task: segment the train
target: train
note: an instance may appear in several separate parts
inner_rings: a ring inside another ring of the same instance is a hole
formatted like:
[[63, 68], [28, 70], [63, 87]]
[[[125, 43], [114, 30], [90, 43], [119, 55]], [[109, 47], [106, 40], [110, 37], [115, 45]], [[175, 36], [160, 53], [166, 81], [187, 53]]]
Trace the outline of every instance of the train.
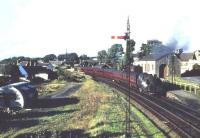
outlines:
[[[86, 74], [91, 76], [95, 78], [96, 77], [109, 79], [121, 84], [124, 84], [128, 86], [130, 82], [130, 87], [133, 89], [137, 89], [139, 92], [158, 96], [163, 95], [162, 83], [160, 79], [155, 75], [153, 76], [152, 74], [144, 73], [140, 70], [138, 70], [134, 65], [134, 69], [129, 71], [125, 70], [123, 71], [119, 71], [109, 68], [102, 66], [98, 66], [94, 67], [81, 67], [81, 70]], [[130, 78], [129, 76], [130, 74]]]

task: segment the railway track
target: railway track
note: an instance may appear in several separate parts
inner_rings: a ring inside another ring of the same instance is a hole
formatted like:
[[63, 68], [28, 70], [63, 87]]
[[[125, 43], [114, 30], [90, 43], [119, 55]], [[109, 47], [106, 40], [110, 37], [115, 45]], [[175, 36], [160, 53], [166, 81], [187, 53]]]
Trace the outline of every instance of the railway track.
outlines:
[[161, 105], [166, 109], [173, 112], [178, 116], [182, 118], [189, 123], [193, 124], [194, 125], [198, 128], [200, 129], [200, 114], [193, 110], [188, 108], [187, 107], [168, 100], [169, 99], [162, 97], [164, 98], [158, 99], [160, 98], [156, 98], [152, 96], [147, 95], [149, 96], [146, 96], [151, 100]]
[[185, 111], [190, 112], [194, 115], [200, 118], [200, 112], [197, 111], [197, 110], [190, 108], [187, 106], [185, 106], [185, 105], [178, 102], [174, 102], [174, 101], [170, 99], [165, 97], [160, 97], [169, 103], [173, 104], [178, 107], [185, 110]]
[[[178, 133], [181, 137], [194, 138], [199, 137], [200, 135], [200, 130], [199, 123], [200, 121], [199, 114], [195, 113], [196, 112], [191, 112], [191, 110], [186, 110], [180, 109], [180, 107], [174, 105], [166, 100], [155, 98], [154, 98], [151, 96], [146, 95], [134, 92], [138, 90], [131, 90], [130, 97], [131, 99], [135, 101], [142, 106], [158, 117], [161, 121], [165, 122], [171, 129]], [[123, 92], [125, 95], [129, 94], [129, 88], [120, 85], [113, 82], [113, 81], [101, 78], [100, 79], [100, 80], [107, 83]]]

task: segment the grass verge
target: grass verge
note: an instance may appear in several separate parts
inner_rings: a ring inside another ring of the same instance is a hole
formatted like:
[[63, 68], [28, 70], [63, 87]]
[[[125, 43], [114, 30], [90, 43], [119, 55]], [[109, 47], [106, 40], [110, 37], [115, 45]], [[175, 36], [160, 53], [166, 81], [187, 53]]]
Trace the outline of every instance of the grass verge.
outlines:
[[[77, 98], [79, 102], [72, 102], [65, 105], [49, 109], [41, 108], [30, 111], [23, 112], [7, 120], [5, 126], [7, 127], [1, 131], [0, 137], [46, 137], [110, 137], [125, 137], [125, 126], [126, 102], [122, 97], [118, 95], [116, 89], [115, 91], [111, 88], [105, 84], [97, 83], [93, 80], [87, 79], [82, 86], [78, 91], [68, 98]], [[131, 125], [132, 137], [165, 137], [156, 126], [138, 110], [133, 106], [131, 108]]]

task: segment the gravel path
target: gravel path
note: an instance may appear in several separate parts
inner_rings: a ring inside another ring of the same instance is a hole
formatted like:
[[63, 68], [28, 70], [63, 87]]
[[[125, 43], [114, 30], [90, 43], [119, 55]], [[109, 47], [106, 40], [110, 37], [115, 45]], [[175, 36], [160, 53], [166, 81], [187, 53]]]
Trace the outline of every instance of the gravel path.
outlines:
[[81, 86], [83, 84], [79, 84], [75, 83], [77, 84], [73, 84], [69, 87], [66, 87], [64, 90], [60, 91], [55, 94], [52, 95], [51, 98], [62, 98], [70, 95], [77, 91]]

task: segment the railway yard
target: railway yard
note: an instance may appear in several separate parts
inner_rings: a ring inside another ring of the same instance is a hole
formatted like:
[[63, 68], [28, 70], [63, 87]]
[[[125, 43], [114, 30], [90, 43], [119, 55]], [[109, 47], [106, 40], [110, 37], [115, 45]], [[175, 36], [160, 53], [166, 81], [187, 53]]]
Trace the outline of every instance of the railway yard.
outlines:
[[[131, 72], [125, 71], [119, 71], [105, 68], [101, 68], [97, 67], [81, 67], [78, 69], [64, 69], [62, 73], [62, 79], [58, 79], [34, 82], [20, 82], [1, 87], [2, 92], [7, 91], [7, 88], [12, 88], [18, 90], [22, 93], [25, 100], [24, 105], [18, 111], [12, 112], [0, 113], [0, 137], [15, 137], [19, 138], [40, 137], [56, 137], [60, 138], [71, 137], [153, 137], [157, 138], [170, 137], [177, 137], [198, 138], [200, 134], [200, 102], [199, 97], [185, 91], [178, 89], [174, 85], [161, 80], [157, 77], [136, 70]], [[25, 99], [26, 97], [23, 93], [28, 95], [29, 99]]]
[[88, 0], [84, 1], [44, 0], [40, 1], [30, 0], [6, 1], [0, 1], [0, 49], [1, 53], [0, 58], [0, 138], [200, 138], [200, 54], [198, 34], [200, 30], [198, 14], [199, 7], [197, 1], [160, 1], [156, 0], [150, 1], [133, 1], [129, 0], [121, 1], [96, 1]]
[[[105, 84], [98, 82], [98, 83], [88, 78], [85, 82], [81, 83], [73, 83], [72, 85], [68, 85], [65, 89], [56, 92], [46, 96], [39, 97], [38, 101], [31, 109], [27, 110], [23, 110], [16, 114], [5, 118], [0, 120], [1, 122], [0, 126], [1, 130], [1, 137], [69, 137], [121, 137], [125, 136], [125, 116], [126, 102], [121, 93], [117, 90]], [[132, 115], [131, 117], [132, 137], [164, 137], [166, 134], [141, 112], [134, 104], [131, 108]], [[169, 135], [176, 136], [176, 134], [171, 131]]]
[[92, 78], [87, 76], [86, 82], [78, 83], [72, 83], [65, 85], [62, 81], [60, 90], [52, 90], [51, 93], [46, 95], [41, 93], [36, 103], [29, 109], [22, 110], [16, 114], [8, 116], [1, 116], [1, 123], [0, 125], [1, 137], [67, 137], [65, 136], [74, 137], [126, 137], [126, 117], [128, 106], [127, 97], [130, 93], [131, 108], [130, 106], [130, 128], [129, 132], [131, 137], [198, 137], [200, 134], [200, 112], [194, 108], [194, 109], [171, 99], [161, 96], [150, 95], [145, 93], [140, 93], [137, 89], [129, 88], [126, 84], [122, 84], [113, 80], [100, 77], [95, 77], [93, 82]]
[[[169, 130], [172, 131], [172, 130], [176, 132], [182, 137], [198, 137], [200, 133], [199, 125], [200, 121], [200, 113], [195, 110], [192, 109], [187, 107], [182, 104], [172, 101], [164, 97], [158, 98], [156, 98], [153, 96], [148, 95], [144, 94], [138, 94], [136, 89], [135, 91], [132, 90], [130, 94], [131, 99], [133, 100], [142, 106], [147, 110], [154, 114], [156, 116], [169, 127]], [[120, 90], [126, 95], [128, 95], [129, 90], [126, 86], [124, 87], [112, 82], [113, 81], [108, 82], [107, 80], [103, 80]], [[166, 131], [166, 128], [162, 128], [165, 129]], [[168, 133], [167, 130], [166, 133]]]
[[[95, 79], [100, 80], [108, 84], [122, 92], [126, 95], [126, 99], [129, 103], [133, 100], [144, 108], [149, 111], [154, 115], [159, 118], [160, 121], [165, 123], [170, 129], [170, 131], [166, 131], [166, 128], [162, 129], [166, 134], [170, 134], [167, 132], [173, 131], [177, 133], [181, 137], [198, 137], [200, 134], [199, 126], [199, 122], [200, 116], [199, 111], [192, 108], [183, 103], [177, 102], [180, 98], [176, 101], [167, 98], [166, 95], [169, 92], [162, 92], [170, 89], [166, 87], [170, 87], [173, 89], [177, 89], [177, 87], [170, 84], [167, 84], [163, 82], [154, 80], [151, 76], [144, 73], [139, 73], [135, 72], [131, 74], [126, 72], [122, 72], [112, 71], [96, 68], [83, 68], [84, 72], [94, 77]], [[192, 96], [188, 96], [191, 94], [186, 94], [185, 98], [189, 100], [193, 106], [195, 102], [199, 103], [199, 99]], [[125, 123], [127, 123], [129, 127], [125, 130], [131, 135], [130, 119]], [[129, 104], [128, 115], [130, 117], [131, 113]], [[182, 94], [179, 92], [179, 96]]]

